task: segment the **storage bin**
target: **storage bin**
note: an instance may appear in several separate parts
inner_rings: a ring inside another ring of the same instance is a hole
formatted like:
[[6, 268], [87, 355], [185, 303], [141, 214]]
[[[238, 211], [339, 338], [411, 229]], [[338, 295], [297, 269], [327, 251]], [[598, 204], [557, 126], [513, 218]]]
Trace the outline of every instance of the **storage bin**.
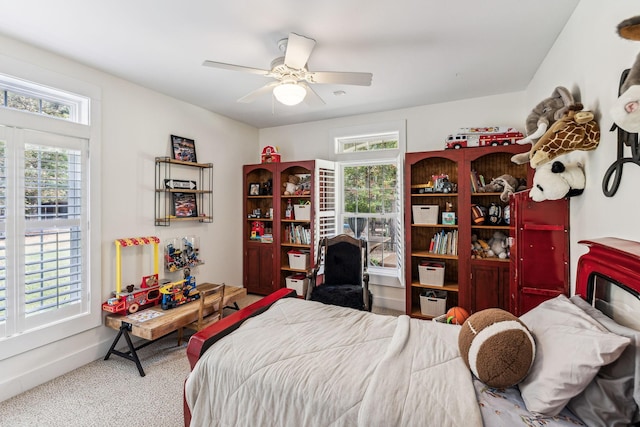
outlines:
[[302, 270], [306, 270], [309, 266], [309, 252], [293, 250], [288, 252], [289, 264], [290, 268]]
[[294, 210], [294, 219], [297, 220], [303, 221], [308, 220], [310, 220], [310, 217], [311, 205], [307, 204], [308, 205], [295, 205], [293, 206]]
[[294, 289], [299, 296], [305, 296], [309, 282], [309, 279], [303, 274], [297, 274], [286, 277], [286, 287], [289, 288]]
[[421, 295], [420, 296], [420, 306], [422, 315], [428, 316], [435, 317], [442, 315], [446, 313], [446, 309], [447, 291], [430, 290]]
[[438, 224], [439, 205], [412, 205], [413, 221], [414, 224]]
[[436, 262], [424, 262], [418, 266], [419, 278], [420, 284], [435, 286], [444, 286], [444, 264]]

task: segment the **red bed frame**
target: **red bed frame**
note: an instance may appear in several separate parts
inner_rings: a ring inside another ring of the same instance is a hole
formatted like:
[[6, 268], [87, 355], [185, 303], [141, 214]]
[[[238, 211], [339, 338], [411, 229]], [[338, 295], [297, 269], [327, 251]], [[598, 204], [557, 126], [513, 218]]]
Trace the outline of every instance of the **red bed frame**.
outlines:
[[[589, 247], [589, 252], [579, 258], [577, 269], [576, 289], [575, 294], [580, 296], [587, 301], [591, 301], [593, 292], [591, 284], [596, 273], [622, 285], [636, 294], [640, 294], [640, 242], [608, 237], [589, 240], [583, 240], [578, 242]], [[296, 291], [284, 288], [273, 293], [204, 329], [191, 337], [187, 349], [187, 356], [192, 369], [202, 354], [215, 342], [237, 329], [244, 321], [265, 311], [280, 298], [296, 297]], [[191, 414], [184, 398], [184, 421], [186, 427], [190, 426]]]
[[[290, 297], [297, 297], [296, 291], [292, 289], [283, 288], [236, 312], [231, 315], [192, 335], [187, 346], [187, 356], [192, 370], [202, 354], [212, 345], [217, 341], [234, 331], [246, 320], [262, 313], [268, 309], [274, 303], [280, 299]], [[191, 419], [191, 414], [187, 404], [186, 399], [183, 394], [184, 418], [184, 425], [189, 427]]]

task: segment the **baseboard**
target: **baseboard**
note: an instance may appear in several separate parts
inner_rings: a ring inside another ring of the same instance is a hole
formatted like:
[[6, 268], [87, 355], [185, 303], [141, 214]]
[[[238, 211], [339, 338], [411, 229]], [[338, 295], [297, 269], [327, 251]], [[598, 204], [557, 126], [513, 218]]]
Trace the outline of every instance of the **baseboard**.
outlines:
[[97, 343], [72, 353], [61, 354], [57, 359], [49, 360], [45, 363], [41, 363], [32, 369], [17, 373], [13, 377], [0, 379], [0, 402], [8, 399], [29, 390], [94, 361], [104, 357], [112, 342], [112, 338]]
[[374, 295], [373, 306], [397, 311], [404, 312], [405, 310], [405, 301], [400, 299], [380, 297]]

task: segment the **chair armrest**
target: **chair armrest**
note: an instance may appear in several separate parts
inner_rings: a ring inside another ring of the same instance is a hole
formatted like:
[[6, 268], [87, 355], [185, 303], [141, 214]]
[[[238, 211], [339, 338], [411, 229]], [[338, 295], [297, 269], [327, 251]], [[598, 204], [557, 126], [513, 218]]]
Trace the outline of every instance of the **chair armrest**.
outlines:
[[229, 316], [222, 319], [208, 327], [203, 329], [195, 334], [190, 338], [187, 350], [187, 356], [192, 370], [202, 354], [212, 345], [220, 339], [237, 329], [244, 321], [265, 311], [274, 303], [281, 298], [292, 297], [296, 297], [296, 292], [292, 289], [283, 288], [236, 312]]

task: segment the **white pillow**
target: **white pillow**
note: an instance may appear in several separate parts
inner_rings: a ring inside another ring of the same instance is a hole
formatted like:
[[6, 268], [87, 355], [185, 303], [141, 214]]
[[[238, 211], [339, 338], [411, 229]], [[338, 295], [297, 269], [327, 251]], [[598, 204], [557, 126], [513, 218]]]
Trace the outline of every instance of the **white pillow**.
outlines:
[[561, 295], [543, 303], [520, 317], [533, 334], [536, 341], [536, 356], [529, 374], [518, 386], [528, 411], [548, 416], [556, 416], [571, 399], [583, 391], [596, 375], [600, 367], [609, 364], [618, 358], [631, 340], [609, 332], [563, 295]]

